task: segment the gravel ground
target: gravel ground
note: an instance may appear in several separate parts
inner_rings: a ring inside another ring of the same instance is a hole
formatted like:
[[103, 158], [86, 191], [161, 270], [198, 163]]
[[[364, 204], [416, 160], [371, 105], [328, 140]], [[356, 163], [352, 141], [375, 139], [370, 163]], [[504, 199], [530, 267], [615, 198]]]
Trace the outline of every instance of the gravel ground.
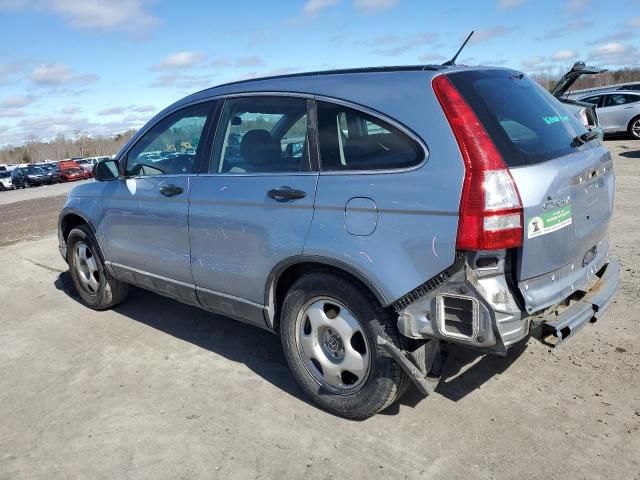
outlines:
[[[616, 210], [610, 230], [612, 254], [622, 261], [621, 285], [615, 302], [603, 319], [553, 351], [532, 339], [513, 349], [506, 358], [480, 357], [464, 349], [453, 350], [443, 381], [434, 395], [424, 400], [412, 389], [400, 404], [364, 422], [346, 421], [323, 412], [309, 404], [289, 373], [276, 336], [135, 288], [126, 303], [112, 311], [94, 312], [77, 303], [65, 266], [57, 251], [54, 229], [61, 196], [24, 201], [0, 207], [2, 230], [0, 302], [0, 479], [109, 478], [290, 478], [507, 479], [518, 478], [561, 479], [640, 479], [640, 344], [638, 331], [640, 286], [640, 218], [636, 191], [640, 180], [640, 143], [627, 140], [606, 141], [615, 156], [617, 184]], [[9, 233], [23, 224], [30, 225], [17, 234]], [[31, 214], [37, 205], [43, 213]]]

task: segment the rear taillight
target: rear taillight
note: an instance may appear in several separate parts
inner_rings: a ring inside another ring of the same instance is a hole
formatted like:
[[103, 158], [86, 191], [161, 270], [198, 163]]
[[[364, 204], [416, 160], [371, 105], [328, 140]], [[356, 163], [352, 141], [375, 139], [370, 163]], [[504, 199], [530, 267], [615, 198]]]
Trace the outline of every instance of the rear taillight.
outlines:
[[465, 166], [465, 174], [460, 205], [460, 214], [456, 247], [461, 250], [494, 250], [518, 247], [522, 245], [523, 237], [522, 205], [517, 188], [509, 171], [496, 147], [480, 121], [459, 92], [444, 74], [433, 79], [433, 89], [448, 120], [460, 149]]

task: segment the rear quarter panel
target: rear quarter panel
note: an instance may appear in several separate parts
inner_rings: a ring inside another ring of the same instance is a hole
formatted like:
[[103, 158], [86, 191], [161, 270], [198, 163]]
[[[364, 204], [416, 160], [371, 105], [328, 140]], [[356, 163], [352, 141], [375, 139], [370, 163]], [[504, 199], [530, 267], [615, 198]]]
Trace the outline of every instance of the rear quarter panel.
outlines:
[[[431, 89], [429, 77], [423, 76], [420, 81], [410, 81], [388, 84], [383, 81], [372, 82], [365, 88], [341, 86], [342, 97], [376, 110], [405, 127], [419, 137], [427, 150], [427, 160], [416, 169], [396, 172], [352, 173], [321, 173], [319, 178], [314, 217], [303, 254], [328, 258], [345, 263], [369, 279], [379, 291], [386, 303], [391, 303], [447, 268], [454, 262], [460, 197], [464, 172], [459, 150], [448, 123]], [[371, 199], [374, 205], [359, 201], [360, 211], [349, 211], [348, 216], [361, 215], [376, 223], [372, 234], [362, 235], [351, 234], [345, 223], [347, 202], [355, 198]]]

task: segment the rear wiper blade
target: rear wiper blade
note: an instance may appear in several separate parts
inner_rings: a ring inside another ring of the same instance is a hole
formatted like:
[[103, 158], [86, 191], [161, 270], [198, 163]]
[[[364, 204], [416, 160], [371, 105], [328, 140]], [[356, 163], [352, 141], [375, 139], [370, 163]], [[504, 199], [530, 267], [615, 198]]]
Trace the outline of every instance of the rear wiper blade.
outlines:
[[592, 130], [578, 136], [573, 139], [571, 145], [575, 147], [575, 146], [579, 146], [589, 142], [595, 139], [599, 136], [597, 132]]

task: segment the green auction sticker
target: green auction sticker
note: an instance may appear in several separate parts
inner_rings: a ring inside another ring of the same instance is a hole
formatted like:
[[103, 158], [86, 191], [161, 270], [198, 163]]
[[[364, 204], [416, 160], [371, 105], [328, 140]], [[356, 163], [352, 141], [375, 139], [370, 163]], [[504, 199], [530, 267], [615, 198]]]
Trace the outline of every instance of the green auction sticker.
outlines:
[[544, 235], [561, 229], [571, 224], [572, 222], [572, 211], [571, 204], [553, 211], [531, 218], [528, 223], [528, 238], [532, 238]]

